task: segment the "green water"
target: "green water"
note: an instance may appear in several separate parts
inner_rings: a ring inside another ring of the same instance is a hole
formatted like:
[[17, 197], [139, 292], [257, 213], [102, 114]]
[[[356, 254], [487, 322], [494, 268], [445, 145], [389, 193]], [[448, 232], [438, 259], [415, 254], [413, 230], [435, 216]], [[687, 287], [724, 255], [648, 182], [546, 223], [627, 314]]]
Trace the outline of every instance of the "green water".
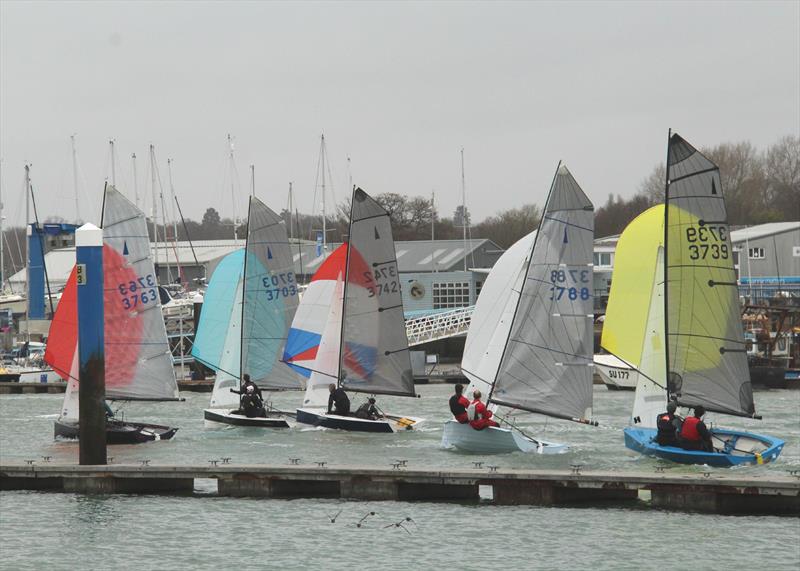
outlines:
[[[3, 492], [0, 496], [0, 569], [214, 569], [218, 568], [355, 569], [380, 565], [395, 569], [545, 569], [568, 568], [609, 569], [662, 569], [664, 565], [708, 569], [800, 569], [800, 522], [797, 518], [720, 516], [663, 512], [640, 509], [501, 507], [485, 502], [476, 505], [355, 501], [235, 499], [200, 496], [214, 492], [213, 482], [198, 482], [197, 497], [127, 496], [93, 497], [69, 494]], [[230, 456], [233, 462], [285, 464], [297, 457], [303, 463], [362, 464], [388, 467], [395, 459], [407, 459], [410, 467], [471, 467], [476, 459], [503, 467], [566, 468], [577, 462], [587, 470], [652, 471], [660, 463], [625, 450], [622, 434], [634, 394], [595, 387], [596, 428], [526, 416], [519, 418], [526, 431], [573, 447], [569, 454], [552, 456], [514, 454], [480, 458], [439, 449], [442, 423], [448, 418], [447, 401], [451, 386], [420, 386], [421, 399], [380, 398], [384, 410], [427, 417], [428, 421], [421, 431], [388, 435], [353, 434], [302, 427], [279, 431], [206, 426], [201, 415], [210, 395], [185, 392], [186, 403], [130, 403], [123, 410], [128, 419], [157, 422], [181, 427], [173, 441], [108, 448], [114, 462], [199, 463]], [[62, 395], [0, 395], [0, 458], [4, 461], [52, 457], [54, 461], [77, 461], [77, 443], [53, 441], [52, 426]], [[788, 442], [780, 459], [771, 465], [734, 468], [737, 473], [785, 473], [800, 466], [800, 391], [769, 391], [756, 394], [757, 409], [764, 421], [724, 418], [724, 426], [744, 428], [784, 438]], [[282, 393], [275, 398], [275, 405], [289, 410], [299, 402], [299, 393]], [[699, 467], [667, 465], [672, 472], [699, 471]], [[368, 511], [377, 511], [359, 528], [355, 524]], [[399, 527], [383, 526], [413, 518]], [[329, 519], [341, 511], [334, 524]]]

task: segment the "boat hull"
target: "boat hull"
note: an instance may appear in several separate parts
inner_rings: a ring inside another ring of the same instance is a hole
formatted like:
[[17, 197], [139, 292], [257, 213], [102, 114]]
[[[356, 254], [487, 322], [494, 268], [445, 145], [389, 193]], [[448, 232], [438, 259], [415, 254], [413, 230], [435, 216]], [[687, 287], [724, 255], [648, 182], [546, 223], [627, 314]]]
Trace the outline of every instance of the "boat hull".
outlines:
[[[159, 440], [170, 440], [179, 429], [161, 425], [113, 420], [107, 420], [106, 427], [106, 438], [107, 444], [135, 444]], [[78, 440], [79, 436], [79, 424], [74, 422], [55, 420], [54, 435], [58, 438]]]
[[482, 430], [475, 430], [468, 424], [461, 424], [454, 420], [450, 420], [445, 423], [443, 432], [442, 443], [442, 448], [455, 449], [464, 452], [476, 454], [496, 454], [516, 452], [547, 454], [556, 454], [565, 453], [569, 449], [567, 445], [540, 440], [536, 442], [517, 431], [492, 426]]
[[407, 416], [387, 415], [383, 418], [378, 420], [363, 419], [352, 416], [342, 416], [334, 414], [328, 414], [322, 409], [297, 409], [296, 422], [321, 427], [358, 432], [391, 433], [416, 429], [424, 420], [420, 418]]
[[610, 355], [595, 355], [594, 360], [594, 369], [599, 375], [603, 382], [609, 390], [635, 390], [638, 379], [638, 371], [625, 365], [622, 361]]
[[646, 455], [684, 464], [703, 464], [715, 467], [728, 467], [749, 464], [760, 464], [774, 461], [780, 454], [785, 443], [781, 440], [773, 437], [742, 431], [715, 429], [711, 431], [716, 445], [724, 444], [726, 452], [709, 452], [683, 449], [678, 447], [658, 445], [655, 441], [656, 429], [627, 427], [624, 431], [626, 447]]
[[248, 417], [231, 413], [229, 410], [219, 409], [204, 409], [204, 420], [212, 422], [236, 426], [264, 428], [289, 428], [289, 424], [284, 416], [280, 415], [276, 415], [264, 417]]

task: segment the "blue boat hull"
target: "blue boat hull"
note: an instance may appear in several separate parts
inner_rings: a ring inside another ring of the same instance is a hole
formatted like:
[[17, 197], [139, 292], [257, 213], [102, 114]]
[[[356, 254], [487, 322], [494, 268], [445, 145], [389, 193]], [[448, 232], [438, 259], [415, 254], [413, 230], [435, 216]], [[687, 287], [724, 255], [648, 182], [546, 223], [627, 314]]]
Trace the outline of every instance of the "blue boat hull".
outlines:
[[624, 429], [625, 444], [627, 448], [648, 455], [683, 464], [703, 464], [715, 467], [728, 467], [747, 464], [760, 464], [774, 461], [780, 454], [785, 443], [784, 441], [773, 437], [748, 432], [722, 429], [713, 429], [711, 434], [715, 437], [715, 444], [724, 441], [725, 447], [723, 452], [709, 452], [684, 449], [672, 446], [661, 446], [655, 442], [656, 429], [629, 427]]

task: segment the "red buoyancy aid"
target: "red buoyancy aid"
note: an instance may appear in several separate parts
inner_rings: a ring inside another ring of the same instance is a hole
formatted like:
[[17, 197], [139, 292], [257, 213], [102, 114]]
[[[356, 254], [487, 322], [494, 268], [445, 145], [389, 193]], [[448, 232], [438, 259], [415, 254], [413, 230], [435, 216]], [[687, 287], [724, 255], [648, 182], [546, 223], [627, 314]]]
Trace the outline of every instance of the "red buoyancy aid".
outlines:
[[681, 437], [686, 440], [693, 441], [701, 441], [701, 436], [696, 426], [702, 421], [698, 417], [690, 416], [684, 420], [681, 431]]

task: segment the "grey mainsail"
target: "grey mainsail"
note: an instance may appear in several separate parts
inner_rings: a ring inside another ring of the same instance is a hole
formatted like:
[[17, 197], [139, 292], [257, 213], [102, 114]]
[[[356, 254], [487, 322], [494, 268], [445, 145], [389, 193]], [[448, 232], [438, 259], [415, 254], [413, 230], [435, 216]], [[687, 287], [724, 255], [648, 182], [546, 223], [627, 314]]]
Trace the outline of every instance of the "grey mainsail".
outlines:
[[510, 334], [490, 398], [493, 403], [572, 420], [583, 420], [591, 417], [593, 344], [592, 324], [593, 310], [593, 206], [565, 166], [559, 165], [550, 192], [536, 238]]
[[666, 194], [665, 248], [666, 252], [665, 278], [666, 282], [667, 380], [670, 397], [685, 406], [703, 405], [708, 410], [735, 415], [752, 416], [755, 411], [746, 356], [746, 347], [740, 319], [737, 283], [725, 204], [717, 166], [675, 133], [669, 141]]
[[341, 385], [349, 390], [379, 394], [414, 396], [414, 387], [404, 319], [400, 280], [389, 214], [361, 189], [355, 189], [352, 196], [349, 244], [343, 308], [342, 339], [340, 354]]
[[104, 306], [106, 361], [106, 396], [112, 399], [130, 399], [169, 400], [178, 398], [178, 389], [161, 309], [160, 299], [154, 266], [152, 261], [147, 224], [144, 214], [115, 188], [109, 185], [105, 191], [102, 218], [104, 242], [103, 260], [104, 266]]
[[284, 221], [256, 197], [250, 197], [245, 255], [242, 306], [241, 352], [241, 373], [250, 375], [252, 380], [265, 389], [302, 389], [301, 376], [282, 361], [286, 340], [298, 303], [298, 294], [293, 262]]

